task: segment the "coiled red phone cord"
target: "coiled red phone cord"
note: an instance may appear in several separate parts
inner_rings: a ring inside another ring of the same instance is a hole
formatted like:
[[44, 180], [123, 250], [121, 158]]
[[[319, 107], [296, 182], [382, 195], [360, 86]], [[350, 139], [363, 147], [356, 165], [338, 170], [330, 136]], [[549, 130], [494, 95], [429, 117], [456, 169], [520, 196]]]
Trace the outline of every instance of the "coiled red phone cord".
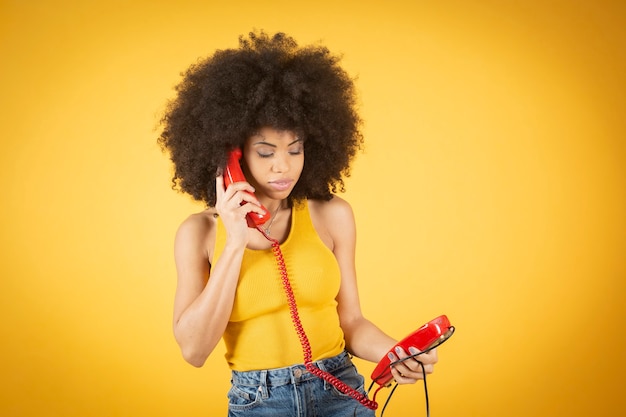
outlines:
[[297, 308], [295, 297], [290, 283], [283, 255], [278, 241], [270, 236], [259, 226], [257, 228], [263, 235], [267, 239], [271, 242], [272, 250], [276, 260], [280, 273], [283, 286], [286, 294], [291, 317], [302, 347], [304, 358], [304, 365], [309, 372], [326, 381], [331, 384], [341, 392], [350, 396], [366, 407], [375, 410], [378, 408], [378, 403], [367, 398], [367, 396], [359, 392], [343, 382], [331, 374], [315, 366], [312, 361], [312, 353], [310, 343], [300, 320]]

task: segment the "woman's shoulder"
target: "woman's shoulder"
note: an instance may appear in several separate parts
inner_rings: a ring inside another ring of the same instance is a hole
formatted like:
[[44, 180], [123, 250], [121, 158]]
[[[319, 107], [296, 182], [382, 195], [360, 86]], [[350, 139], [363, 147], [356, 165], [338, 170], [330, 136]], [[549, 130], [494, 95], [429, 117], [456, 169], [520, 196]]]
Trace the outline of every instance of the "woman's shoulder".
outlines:
[[354, 215], [350, 204], [345, 200], [337, 196], [333, 196], [333, 198], [327, 201], [321, 200], [308, 200], [309, 210], [313, 224], [318, 234], [330, 249], [334, 250], [338, 243], [348, 238], [352, 239], [355, 234], [355, 224]]
[[313, 216], [320, 216], [329, 220], [342, 220], [353, 218], [353, 213], [351, 205], [344, 199], [335, 195], [328, 201], [324, 200], [309, 199], [308, 202], [309, 209]]
[[188, 231], [194, 230], [197, 231], [206, 230], [210, 229], [216, 225], [217, 212], [212, 208], [207, 209], [190, 215], [185, 219], [182, 222], [179, 227], [179, 230]]
[[217, 213], [214, 209], [210, 208], [200, 212], [192, 214], [182, 221], [176, 233], [176, 246], [182, 245], [185, 246], [191, 245], [204, 248], [211, 247], [210, 242], [214, 239], [217, 220]]

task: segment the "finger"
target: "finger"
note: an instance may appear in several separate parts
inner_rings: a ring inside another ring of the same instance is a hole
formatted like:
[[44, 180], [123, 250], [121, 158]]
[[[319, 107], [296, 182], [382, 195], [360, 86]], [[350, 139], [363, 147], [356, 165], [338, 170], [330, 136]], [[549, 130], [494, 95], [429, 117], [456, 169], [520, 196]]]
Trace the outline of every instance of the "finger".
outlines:
[[218, 175], [216, 178], [216, 192], [217, 196], [219, 196], [223, 195], [225, 190], [224, 183], [224, 179], [223, 175]]
[[244, 191], [252, 194], [255, 190], [254, 187], [247, 182], [238, 182], [232, 183], [225, 189], [226, 193], [230, 193], [234, 194], [240, 191]]
[[252, 203], [256, 205], [260, 205], [260, 203], [256, 197], [252, 192], [254, 189], [251, 185], [245, 182], [237, 182], [239, 183], [234, 183], [228, 186], [224, 193], [220, 196], [225, 205], [226, 205], [233, 209], [237, 208], [241, 205], [248, 203]]
[[416, 356], [421, 354], [421, 351], [418, 349], [412, 346], [410, 347], [409, 348], [409, 352], [412, 356]]
[[258, 206], [259, 203], [254, 204], [256, 203], [250, 202], [252, 203], [246, 203], [240, 207], [244, 210], [245, 215], [252, 212], [259, 214], [261, 216], [267, 215], [267, 213], [259, 204]]
[[409, 357], [411, 355], [405, 351], [402, 347], [398, 346], [396, 346], [394, 350], [399, 359], [404, 359]]
[[413, 378], [423, 379], [424, 373], [429, 374], [434, 371], [434, 364], [436, 361], [436, 353], [424, 354], [420, 354], [419, 350], [413, 347], [409, 347], [409, 353], [407, 353], [400, 347], [396, 347], [395, 351], [399, 359], [398, 363], [394, 365], [399, 372], [403, 375]]
[[242, 195], [237, 195], [237, 190], [245, 186], [241, 184], [236, 185], [232, 184], [227, 188], [224, 187], [225, 183], [223, 175], [216, 176], [216, 208], [223, 210], [228, 208], [229, 210], [233, 210], [239, 207], [243, 200]]
[[398, 346], [396, 348], [395, 346], [395, 351], [398, 358], [404, 362], [410, 360], [413, 362], [417, 362], [416, 355], [420, 355], [420, 351], [413, 347], [409, 347], [409, 352], [407, 353], [402, 347]]
[[267, 213], [263, 207], [254, 194], [244, 190], [245, 191], [239, 191], [230, 198], [227, 205], [230, 209], [237, 210], [246, 214], [252, 212], [258, 213], [260, 215], [266, 215]]
[[388, 352], [388, 356], [392, 365], [398, 364], [403, 362], [409, 359], [412, 359], [411, 355], [407, 354], [401, 347], [397, 346], [396, 346], [393, 351]]
[[411, 360], [407, 360], [399, 363], [392, 367], [403, 377], [415, 380], [424, 379], [425, 374], [431, 374], [434, 370], [433, 365], [424, 365], [420, 363]]
[[404, 363], [409, 361], [417, 365], [420, 365], [414, 359], [410, 358], [402, 348], [397, 347], [393, 350], [397, 353], [389, 352], [388, 357], [390, 361], [392, 369], [396, 369], [402, 374], [413, 371]]
[[424, 366], [419, 362], [412, 359], [408, 359], [397, 363], [393, 365], [393, 368], [397, 370], [403, 376], [415, 379], [423, 379], [425, 373], [432, 373], [432, 365]]
[[438, 354], [436, 348], [431, 350], [427, 352], [421, 352], [417, 348], [413, 347], [409, 347], [409, 351], [416, 359], [425, 364], [434, 364], [438, 362]]
[[394, 379], [398, 384], [410, 384], [414, 383], [418, 380], [423, 378], [423, 374], [414, 374], [416, 373], [402, 372], [399, 368], [398, 370], [395, 366], [391, 368], [391, 372]]

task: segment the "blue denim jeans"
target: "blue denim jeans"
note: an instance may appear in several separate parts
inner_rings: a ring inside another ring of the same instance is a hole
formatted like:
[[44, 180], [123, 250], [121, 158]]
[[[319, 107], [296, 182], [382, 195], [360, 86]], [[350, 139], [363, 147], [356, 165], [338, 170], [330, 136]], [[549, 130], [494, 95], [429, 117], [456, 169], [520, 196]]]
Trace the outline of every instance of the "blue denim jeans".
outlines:
[[[335, 387], [307, 371], [303, 364], [288, 367], [266, 370], [241, 372], [232, 370], [232, 386], [228, 393], [229, 403], [228, 417], [281, 417], [285, 416], [304, 417], [375, 417], [374, 411], [367, 408], [351, 397], [338, 391]], [[334, 357], [314, 362], [320, 369], [325, 370], [360, 392], [364, 393], [364, 378], [357, 371], [348, 354], [344, 352]]]

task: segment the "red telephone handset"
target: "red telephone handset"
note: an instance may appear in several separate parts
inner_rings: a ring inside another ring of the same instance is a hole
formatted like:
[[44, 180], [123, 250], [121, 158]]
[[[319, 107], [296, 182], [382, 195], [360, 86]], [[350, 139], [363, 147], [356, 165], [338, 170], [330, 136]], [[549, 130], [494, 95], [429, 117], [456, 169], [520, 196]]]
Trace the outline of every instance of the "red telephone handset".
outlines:
[[[442, 315], [425, 324], [415, 331], [399, 342], [389, 351], [395, 354], [394, 349], [399, 346], [408, 352], [409, 347], [413, 346], [423, 352], [435, 347], [441, 344], [449, 338], [454, 332], [454, 328], [450, 323], [446, 315]], [[382, 386], [387, 385], [393, 378], [390, 368], [391, 362], [386, 354], [380, 361], [372, 373], [371, 378], [373, 381]]]
[[[241, 169], [239, 161], [241, 159], [242, 153], [240, 149], [236, 148], [230, 152], [227, 164], [224, 173], [224, 184], [226, 188], [231, 184], [237, 182], [245, 182], [246, 180]], [[265, 223], [270, 217], [269, 211], [265, 207], [261, 205], [261, 207], [265, 212], [265, 214], [261, 214], [254, 212], [247, 213], [246, 219], [249, 227], [255, 228]], [[248, 194], [253, 195], [252, 193], [248, 192]], [[245, 204], [245, 201], [240, 204]]]

